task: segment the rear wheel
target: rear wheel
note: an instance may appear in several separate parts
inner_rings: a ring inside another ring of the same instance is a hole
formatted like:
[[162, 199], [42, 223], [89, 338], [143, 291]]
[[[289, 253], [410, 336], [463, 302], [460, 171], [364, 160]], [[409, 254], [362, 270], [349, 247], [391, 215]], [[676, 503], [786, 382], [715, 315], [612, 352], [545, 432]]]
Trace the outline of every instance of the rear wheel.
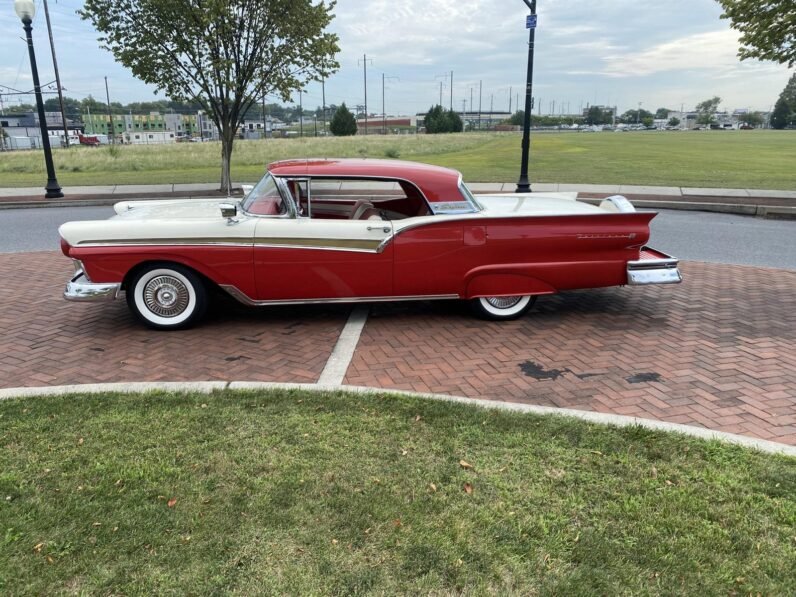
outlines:
[[516, 296], [488, 297], [475, 298], [470, 301], [471, 306], [477, 315], [485, 319], [496, 320], [511, 320], [519, 317], [529, 310], [534, 304], [536, 297], [532, 295], [520, 295]]
[[158, 264], [139, 271], [132, 279], [127, 289], [126, 297], [129, 308], [144, 324], [153, 329], [164, 330], [184, 329], [193, 325], [204, 315], [207, 305], [207, 292], [202, 280], [197, 274], [188, 268], [175, 264]]

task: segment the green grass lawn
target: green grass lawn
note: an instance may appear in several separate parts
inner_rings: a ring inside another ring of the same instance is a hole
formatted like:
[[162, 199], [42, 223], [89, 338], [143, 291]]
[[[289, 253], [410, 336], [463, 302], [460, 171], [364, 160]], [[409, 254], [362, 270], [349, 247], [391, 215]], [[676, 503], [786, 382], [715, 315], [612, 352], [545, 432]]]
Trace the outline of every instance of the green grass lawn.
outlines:
[[563, 418], [522, 415], [417, 399], [289, 391], [200, 395], [169, 394], [44, 397], [0, 402], [0, 593], [7, 595], [70, 593], [103, 594], [399, 594], [619, 595], [626, 594], [785, 595], [796, 586], [796, 460], [637, 428], [616, 429]]
[[[531, 179], [537, 182], [591, 183], [780, 189], [796, 189], [796, 131], [713, 131], [675, 132], [536, 133], [532, 138]], [[381, 157], [398, 155], [402, 158], [448, 166], [461, 170], [466, 180], [480, 182], [511, 182], [517, 179], [520, 154], [520, 135], [507, 133], [475, 133], [443, 135], [407, 135], [329, 138], [276, 139], [261, 141], [237, 141], [233, 155], [233, 178], [238, 181], [257, 181], [264, 171], [265, 164], [278, 159], [313, 157]], [[58, 180], [63, 185], [134, 184], [209, 182], [219, 181], [220, 147], [218, 143], [187, 143], [167, 146], [124, 146], [113, 152], [108, 148], [79, 147], [54, 151]], [[41, 152], [24, 151], [0, 154], [0, 187], [42, 186], [46, 180]]]

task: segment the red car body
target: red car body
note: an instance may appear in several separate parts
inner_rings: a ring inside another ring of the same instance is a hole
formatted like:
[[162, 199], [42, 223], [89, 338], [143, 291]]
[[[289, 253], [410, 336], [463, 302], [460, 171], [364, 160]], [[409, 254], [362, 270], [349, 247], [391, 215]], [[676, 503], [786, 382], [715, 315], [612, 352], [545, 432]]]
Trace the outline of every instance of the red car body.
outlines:
[[[116, 204], [117, 216], [108, 221], [68, 223], [61, 228], [63, 252], [78, 262], [78, 272], [66, 289], [67, 300], [98, 300], [127, 291], [142, 268], [170, 263], [197, 274], [203, 284], [214, 284], [249, 305], [342, 301], [399, 300], [449, 298], [493, 300], [549, 294], [564, 290], [634, 284], [677, 283], [681, 279], [675, 259], [647, 247], [653, 213], [637, 213], [623, 197], [608, 198], [599, 208], [554, 194], [471, 196], [458, 172], [444, 168], [394, 160], [324, 160], [284, 160], [270, 165], [268, 174], [240, 205], [224, 205], [226, 220], [218, 213], [219, 201], [199, 203], [189, 200]], [[167, 317], [152, 327], [168, 327]], [[175, 283], [164, 291], [170, 300]], [[169, 311], [155, 300], [153, 308]]]

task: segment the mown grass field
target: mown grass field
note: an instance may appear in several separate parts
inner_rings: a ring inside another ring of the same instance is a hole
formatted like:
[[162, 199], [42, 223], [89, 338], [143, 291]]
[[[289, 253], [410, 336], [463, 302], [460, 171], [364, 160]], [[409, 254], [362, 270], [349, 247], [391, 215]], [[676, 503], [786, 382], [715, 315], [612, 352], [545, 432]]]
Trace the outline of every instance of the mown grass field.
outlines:
[[[701, 131], [696, 132], [558, 133], [536, 133], [532, 138], [531, 179], [537, 182], [586, 183], [778, 189], [796, 189], [796, 131]], [[520, 135], [507, 133], [471, 134], [336, 138], [276, 139], [264, 141], [236, 141], [233, 157], [233, 178], [237, 181], [257, 181], [267, 163], [278, 159], [314, 157], [383, 157], [390, 156], [448, 166], [461, 170], [469, 182], [512, 182], [517, 179], [520, 154]], [[58, 180], [63, 185], [138, 184], [208, 182], [219, 181], [220, 147], [218, 143], [193, 143], [165, 146], [124, 146], [117, 149], [82, 147], [54, 150]], [[0, 153], [0, 187], [42, 186], [46, 180], [41, 152]]]
[[288, 391], [202, 395], [169, 394], [42, 397], [0, 402], [0, 593], [7, 595], [52, 594], [320, 594], [777, 595], [791, 594], [796, 582], [796, 460], [637, 428], [616, 429], [563, 418], [522, 415], [417, 399]]

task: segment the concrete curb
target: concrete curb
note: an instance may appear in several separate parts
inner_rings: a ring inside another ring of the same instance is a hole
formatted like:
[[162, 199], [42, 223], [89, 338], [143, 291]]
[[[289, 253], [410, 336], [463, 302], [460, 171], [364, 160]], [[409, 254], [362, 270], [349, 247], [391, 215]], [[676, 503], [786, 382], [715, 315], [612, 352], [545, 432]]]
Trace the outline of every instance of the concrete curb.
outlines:
[[705, 440], [714, 440], [768, 453], [796, 457], [796, 447], [765, 440], [685, 425], [627, 416], [587, 411], [540, 406], [494, 400], [477, 399], [451, 395], [413, 392], [409, 391], [356, 386], [290, 383], [228, 381], [197, 381], [193, 382], [129, 382], [93, 384], [82, 384], [44, 387], [27, 387], [0, 389], [0, 400], [40, 396], [61, 396], [80, 393], [144, 393], [158, 391], [181, 392], [194, 392], [206, 394], [224, 390], [293, 389], [321, 392], [328, 391], [344, 391], [368, 395], [385, 394], [415, 398], [421, 398], [514, 412], [564, 416], [594, 423], [620, 427], [639, 426], [648, 429], [676, 433]]

